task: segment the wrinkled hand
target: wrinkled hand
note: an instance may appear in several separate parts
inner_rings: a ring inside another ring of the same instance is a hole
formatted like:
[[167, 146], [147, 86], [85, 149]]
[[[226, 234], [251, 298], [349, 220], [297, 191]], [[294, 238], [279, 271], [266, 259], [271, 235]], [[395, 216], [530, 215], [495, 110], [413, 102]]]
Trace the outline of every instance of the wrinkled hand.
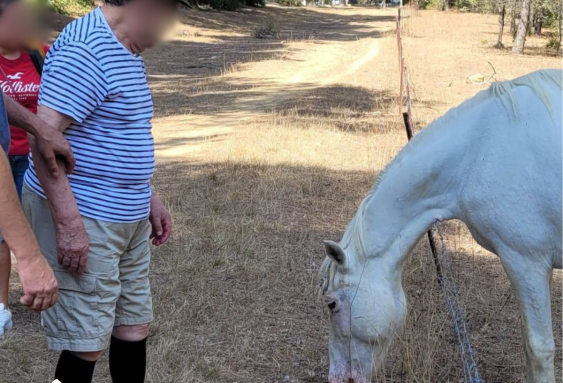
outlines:
[[42, 254], [38, 252], [36, 255], [18, 261], [18, 271], [24, 294], [20, 300], [22, 304], [34, 310], [40, 311], [45, 310], [54, 305], [58, 299], [58, 283], [51, 268]]
[[4, 335], [6, 331], [10, 330], [12, 327], [12, 315], [9, 309], [8, 309], [3, 305], [5, 304], [0, 303], [0, 338]]
[[151, 200], [150, 213], [149, 220], [152, 226], [152, 232], [150, 237], [154, 246], [159, 246], [167, 242], [170, 236], [172, 228], [172, 222], [170, 214], [156, 193], [153, 193]]
[[35, 139], [36, 145], [47, 166], [53, 177], [58, 177], [59, 167], [57, 161], [57, 157], [61, 158], [64, 162], [66, 171], [69, 175], [74, 169], [75, 163], [75, 159], [71, 149], [70, 145], [61, 132], [47, 125], [45, 125], [40, 131], [39, 129]]
[[89, 240], [83, 223], [80, 217], [60, 225], [57, 225], [57, 236], [58, 258], [58, 262], [63, 268], [79, 275], [83, 274], [86, 266], [89, 249]]

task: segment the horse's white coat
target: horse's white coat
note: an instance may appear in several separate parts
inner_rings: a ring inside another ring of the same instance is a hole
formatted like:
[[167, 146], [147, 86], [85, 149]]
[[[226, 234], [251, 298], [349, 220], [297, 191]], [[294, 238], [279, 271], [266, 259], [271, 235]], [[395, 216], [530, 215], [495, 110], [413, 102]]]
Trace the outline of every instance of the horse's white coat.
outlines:
[[524, 341], [527, 363], [526, 382], [554, 382], [554, 353], [550, 301], [550, 282], [553, 268], [562, 267], [562, 71], [546, 69], [508, 82], [498, 83], [448, 112], [415, 137], [389, 165], [361, 205], [356, 215], [349, 225], [340, 244], [325, 242], [328, 256], [321, 269], [322, 280], [321, 289], [331, 313], [329, 379], [331, 383], [368, 383], [383, 361], [387, 349], [404, 322], [406, 315], [406, 301], [402, 286], [401, 275], [405, 259], [420, 238], [435, 222], [456, 218], [464, 221], [479, 244], [499, 256], [518, 298], [522, 316]]

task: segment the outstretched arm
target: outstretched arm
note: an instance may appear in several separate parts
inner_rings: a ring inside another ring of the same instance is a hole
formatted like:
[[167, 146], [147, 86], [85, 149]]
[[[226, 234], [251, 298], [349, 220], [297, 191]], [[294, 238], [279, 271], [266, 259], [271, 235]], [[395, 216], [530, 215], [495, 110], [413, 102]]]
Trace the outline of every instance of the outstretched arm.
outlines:
[[[57, 229], [58, 261], [64, 268], [81, 275], [84, 271], [87, 259], [88, 249], [88, 239], [75, 198], [69, 183], [68, 177], [64, 170], [63, 160], [57, 159], [57, 165], [59, 170], [55, 175], [49, 170], [45, 160], [39, 155], [38, 142], [30, 136], [30, 144], [33, 156], [33, 161], [36, 172], [51, 208]], [[45, 106], [39, 106], [38, 117], [61, 132], [67, 129], [73, 120], [69, 117]]]
[[0, 152], [0, 202], [0, 230], [6, 242], [16, 257], [18, 271], [24, 294], [21, 299], [21, 303], [36, 310], [45, 310], [55, 304], [58, 298], [58, 285], [51, 268], [41, 253], [37, 242], [20, 206], [14, 183], [10, 181], [12, 176], [6, 156]]
[[38, 116], [30, 112], [18, 103], [4, 94], [3, 97], [6, 110], [10, 124], [20, 128], [24, 130], [34, 137], [35, 137], [38, 153], [44, 160], [48, 169], [54, 176], [58, 176], [59, 168], [57, 161], [57, 157], [63, 160], [64, 167], [62, 168], [63, 172], [69, 174], [74, 170], [75, 160], [69, 144], [63, 136], [61, 132], [52, 127]]

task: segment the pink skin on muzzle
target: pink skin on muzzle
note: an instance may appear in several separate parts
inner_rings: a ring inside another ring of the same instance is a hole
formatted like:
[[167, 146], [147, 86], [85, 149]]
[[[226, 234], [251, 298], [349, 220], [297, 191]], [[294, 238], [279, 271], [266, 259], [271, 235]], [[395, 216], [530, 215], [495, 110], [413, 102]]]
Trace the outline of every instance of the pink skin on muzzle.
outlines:
[[339, 369], [329, 376], [329, 383], [369, 383], [365, 378], [358, 373], [354, 371], [350, 372], [348, 368], [342, 368], [344, 369]]

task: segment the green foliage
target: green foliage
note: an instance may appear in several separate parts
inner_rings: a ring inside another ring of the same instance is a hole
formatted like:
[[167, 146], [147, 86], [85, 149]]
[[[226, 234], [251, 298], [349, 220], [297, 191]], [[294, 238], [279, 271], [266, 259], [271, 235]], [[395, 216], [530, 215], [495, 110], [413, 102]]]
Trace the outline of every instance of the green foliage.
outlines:
[[266, 1], [264, 0], [245, 0], [245, 4], [248, 6], [255, 7], [265, 7], [266, 5]]
[[296, 7], [304, 5], [303, 4], [301, 0], [277, 0], [275, 1], [281, 5], [288, 6], [292, 6]]
[[269, 20], [264, 22], [263, 22], [261, 26], [255, 29], [254, 34], [253, 32], [254, 37], [259, 38], [278, 38], [280, 32], [273, 21]]
[[207, 6], [215, 10], [235, 11], [243, 6], [261, 7], [265, 7], [265, 0], [196, 0], [198, 1], [193, 0], [191, 1], [194, 5], [203, 6]]
[[94, 5], [94, 0], [46, 0], [47, 4], [51, 7], [58, 13], [66, 15], [81, 15], [86, 13], [91, 10]]
[[561, 42], [558, 36], [554, 35], [552, 35], [546, 44], [546, 48], [554, 50], [558, 52], [561, 46]]
[[494, 0], [419, 0], [419, 4], [420, 8], [425, 9], [435, 9], [442, 10], [444, 5], [444, 1], [448, 1], [448, 3], [451, 8], [455, 8], [459, 10], [464, 11], [480, 13], [490, 13], [494, 12], [496, 4]]

